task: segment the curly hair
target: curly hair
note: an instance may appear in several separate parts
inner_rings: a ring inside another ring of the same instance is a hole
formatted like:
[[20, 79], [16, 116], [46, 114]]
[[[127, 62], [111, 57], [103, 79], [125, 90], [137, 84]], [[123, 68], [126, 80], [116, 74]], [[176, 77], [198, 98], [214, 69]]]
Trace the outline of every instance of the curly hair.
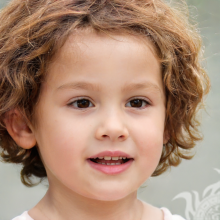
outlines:
[[197, 118], [198, 109], [204, 108], [203, 100], [210, 87], [209, 79], [200, 62], [202, 57], [201, 38], [195, 25], [190, 24], [186, 4], [181, 5], [182, 10], [170, 6], [162, 0], [42, 0], [12, 0], [0, 13], [0, 133], [0, 145], [2, 149], [1, 156], [3, 162], [19, 163], [23, 165], [21, 172], [21, 181], [27, 186], [34, 186], [31, 176], [36, 176], [41, 180], [47, 176], [45, 169], [38, 151], [37, 145], [30, 149], [24, 149], [17, 145], [7, 131], [3, 121], [5, 114], [16, 107], [31, 123], [35, 123], [34, 110], [39, 98], [40, 90], [50, 62], [56, 53], [64, 44], [68, 37], [78, 29], [91, 28], [98, 32], [103, 32], [108, 34], [121, 33], [143, 37], [149, 39], [154, 48], [160, 62], [166, 98], [166, 117], [165, 128], [170, 137], [163, 149], [159, 165], [151, 176], [157, 176], [164, 172], [171, 166], [177, 166], [184, 159], [191, 159], [193, 155], [191, 150], [202, 136], [198, 128], [200, 124]]

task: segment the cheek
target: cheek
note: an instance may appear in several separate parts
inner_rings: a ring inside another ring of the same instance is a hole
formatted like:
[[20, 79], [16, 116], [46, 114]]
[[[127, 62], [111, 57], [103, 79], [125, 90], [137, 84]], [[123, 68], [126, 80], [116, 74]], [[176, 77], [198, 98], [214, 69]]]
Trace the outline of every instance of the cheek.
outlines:
[[163, 120], [154, 120], [153, 116], [148, 118], [145, 119], [147, 120], [142, 121], [137, 125], [133, 127], [133, 131], [132, 133], [134, 138], [132, 139], [134, 140], [138, 150], [137, 158], [139, 158], [138, 162], [141, 169], [141, 172], [149, 172], [150, 174], [154, 171], [158, 164], [161, 156], [163, 145], [163, 133], [164, 127]]
[[163, 144], [164, 129], [164, 125], [163, 120], [154, 120], [154, 118], [153, 117], [149, 117], [144, 120], [142, 120], [138, 123], [133, 122], [132, 125], [132, 130], [133, 138], [139, 148], [140, 152], [140, 156], [147, 153], [145, 152], [149, 150], [151, 151], [155, 151], [155, 153], [162, 148]]
[[140, 166], [143, 172], [144, 172], [147, 170], [149, 170], [150, 174], [155, 170], [158, 164], [161, 157], [163, 145], [162, 138], [161, 140], [157, 137], [153, 140], [152, 138], [151, 140], [147, 139], [147, 135], [141, 143], [140, 141], [139, 155], [140, 161], [139, 159]]
[[68, 169], [71, 169], [71, 172], [77, 171], [79, 166], [83, 163], [82, 157], [86, 148], [86, 142], [88, 138], [87, 135], [89, 127], [77, 125], [77, 121], [73, 122], [68, 120], [64, 117], [54, 120], [48, 117], [43, 126], [39, 130], [41, 131], [38, 135], [38, 142], [41, 153], [46, 167], [55, 173], [62, 173], [62, 175], [67, 175]]
[[137, 162], [138, 167], [137, 178], [139, 177], [140, 179], [140, 185], [142, 185], [153, 173], [157, 167], [159, 163], [161, 157], [163, 146], [163, 140], [157, 136], [151, 136], [150, 133], [148, 137], [148, 135], [143, 136], [143, 137], [138, 144], [139, 144], [139, 153], [138, 158], [140, 158]]
[[148, 132], [143, 132], [140, 136], [139, 140], [137, 140], [140, 151], [140, 157], [142, 154], [142, 157], [151, 155], [151, 157], [158, 157], [158, 154], [160, 154], [163, 146], [163, 132], [161, 132], [155, 131], [155, 133], [152, 127]]

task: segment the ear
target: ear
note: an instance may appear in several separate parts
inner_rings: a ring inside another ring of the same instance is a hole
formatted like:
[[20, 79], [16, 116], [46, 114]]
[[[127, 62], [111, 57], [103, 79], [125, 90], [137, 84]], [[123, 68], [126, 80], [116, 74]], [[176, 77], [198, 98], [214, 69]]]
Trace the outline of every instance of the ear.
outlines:
[[165, 144], [169, 141], [170, 137], [170, 136], [167, 130], [164, 131], [163, 140], [163, 144]]
[[18, 109], [13, 109], [6, 113], [4, 118], [3, 121], [5, 125], [7, 130], [10, 135], [14, 140], [17, 144], [19, 146], [25, 149], [29, 149], [35, 146], [36, 145], [36, 141], [34, 133], [32, 131], [28, 125], [27, 122]]

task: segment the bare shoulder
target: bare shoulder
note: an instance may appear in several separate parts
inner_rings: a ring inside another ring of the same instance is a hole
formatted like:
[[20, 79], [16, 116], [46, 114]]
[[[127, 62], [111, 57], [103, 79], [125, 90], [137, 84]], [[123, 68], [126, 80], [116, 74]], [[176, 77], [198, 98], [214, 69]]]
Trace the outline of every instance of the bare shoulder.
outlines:
[[147, 203], [143, 201], [141, 201], [143, 205], [143, 212], [142, 219], [140, 220], [146, 220], [151, 219], [158, 220], [162, 220], [164, 219], [163, 212], [162, 210]]
[[46, 219], [44, 215], [43, 216], [37, 205], [36, 206], [29, 210], [28, 213], [28, 214], [31, 218], [31, 219], [35, 220], [42, 219], [40, 220], [45, 220]]

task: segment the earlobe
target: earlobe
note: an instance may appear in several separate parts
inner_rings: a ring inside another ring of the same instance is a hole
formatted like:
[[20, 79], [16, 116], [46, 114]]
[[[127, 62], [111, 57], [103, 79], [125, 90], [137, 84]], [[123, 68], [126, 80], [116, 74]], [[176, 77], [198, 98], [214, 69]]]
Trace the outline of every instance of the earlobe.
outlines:
[[170, 137], [170, 136], [167, 130], [164, 131], [163, 144], [165, 144], [169, 141]]
[[24, 117], [17, 109], [13, 109], [6, 113], [4, 118], [3, 121], [5, 125], [8, 132], [13, 139], [17, 144], [19, 146], [25, 149], [29, 149], [35, 146], [36, 145], [36, 141], [35, 136], [33, 132], [29, 127]]

